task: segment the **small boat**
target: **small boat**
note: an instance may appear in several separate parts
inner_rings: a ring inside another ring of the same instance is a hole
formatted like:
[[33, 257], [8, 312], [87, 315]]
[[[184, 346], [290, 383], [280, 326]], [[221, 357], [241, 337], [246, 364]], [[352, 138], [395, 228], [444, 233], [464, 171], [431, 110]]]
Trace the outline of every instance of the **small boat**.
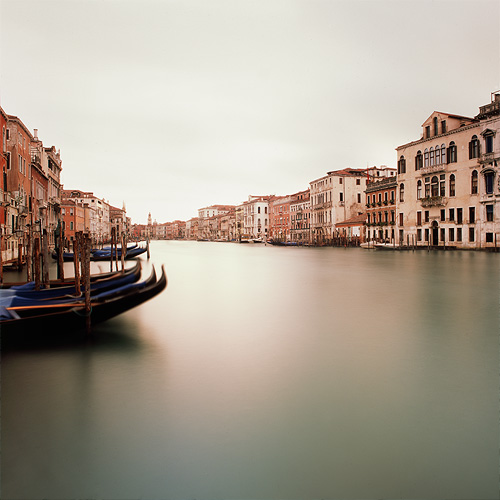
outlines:
[[[115, 253], [114, 249], [112, 253], [110, 249], [97, 249], [91, 250], [90, 257], [90, 261], [108, 261], [115, 258], [120, 259], [122, 254], [121, 248], [118, 248], [118, 252]], [[127, 260], [132, 259], [146, 252], [148, 249], [137, 246], [127, 250], [124, 257]], [[74, 262], [74, 252], [63, 252], [63, 262]], [[58, 260], [58, 253], [55, 249], [52, 253], [53, 259]]]
[[[86, 330], [87, 320], [85, 301], [81, 298], [73, 301], [51, 301], [47, 303], [33, 301], [32, 305], [0, 307], [0, 325], [2, 346], [51, 338], [66, 339]], [[90, 325], [95, 325], [121, 314], [143, 303], [157, 295], [167, 287], [167, 280], [163, 265], [162, 272], [158, 280], [154, 267], [148, 279], [108, 290], [98, 294], [91, 298], [90, 307]]]

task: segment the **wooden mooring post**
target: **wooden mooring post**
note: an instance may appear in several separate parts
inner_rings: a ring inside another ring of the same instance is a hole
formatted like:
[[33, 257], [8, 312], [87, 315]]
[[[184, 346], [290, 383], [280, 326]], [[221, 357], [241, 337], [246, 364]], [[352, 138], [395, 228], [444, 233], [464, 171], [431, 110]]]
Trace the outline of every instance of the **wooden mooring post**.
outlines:
[[35, 290], [38, 291], [40, 290], [41, 281], [40, 278], [40, 238], [34, 236], [33, 240], [34, 252], [33, 250], [34, 258], [34, 272]]
[[[33, 246], [32, 241], [32, 236], [31, 229], [29, 229], [27, 234], [26, 257], [26, 272], [27, 282], [31, 282], [33, 279], [33, 267], [32, 250]], [[22, 269], [22, 244], [18, 248], [18, 253], [19, 259], [20, 269]]]
[[64, 259], [63, 252], [64, 254], [63, 239], [63, 233], [62, 226], [59, 230], [58, 237], [58, 278], [62, 280], [64, 280]]
[[82, 233], [78, 231], [75, 235], [75, 239], [73, 243], [74, 261], [75, 290], [76, 295], [81, 295], [80, 276], [80, 258], [82, 242]]
[[122, 233], [121, 238], [121, 265], [122, 273], [124, 272], [125, 266], [125, 255], [127, 247], [126, 237], [124, 233]]
[[147, 253], [147, 257], [148, 261], [150, 258], [150, 254], [149, 241], [149, 237], [148, 235], [146, 242]]
[[83, 248], [81, 249], [82, 267], [82, 271], [84, 290], [85, 302], [85, 306], [86, 328], [87, 334], [90, 334], [91, 328], [91, 312], [90, 289], [90, 255], [91, 243], [89, 235], [85, 234], [83, 238]]
[[49, 266], [48, 238], [48, 234], [45, 228], [42, 233], [42, 285], [45, 289], [50, 287]]
[[4, 284], [3, 283], [3, 247], [4, 239], [2, 234], [1, 233], [2, 230], [0, 228], [0, 285]]

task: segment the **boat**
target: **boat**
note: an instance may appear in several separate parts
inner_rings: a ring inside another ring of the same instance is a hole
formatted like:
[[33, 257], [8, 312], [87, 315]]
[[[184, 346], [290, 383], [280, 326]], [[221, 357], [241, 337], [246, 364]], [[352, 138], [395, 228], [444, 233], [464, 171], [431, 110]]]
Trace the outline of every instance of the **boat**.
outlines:
[[[125, 269], [124, 271], [114, 271], [92, 274], [90, 278], [91, 282], [111, 278], [114, 276], [122, 275], [124, 273], [136, 272], [138, 268], [140, 271], [140, 262], [138, 259], [133, 267]], [[0, 284], [0, 289], [16, 289], [35, 290], [35, 281], [30, 281], [28, 282], [12, 282]], [[49, 288], [73, 286], [74, 288], [74, 276], [73, 276], [62, 279], [54, 279], [49, 281]]]
[[[122, 252], [120, 247], [116, 253], [113, 249], [113, 253], [110, 249], [95, 249], [91, 250], [90, 255], [90, 261], [108, 261], [112, 259], [121, 259]], [[126, 250], [124, 257], [127, 260], [132, 259], [146, 252], [148, 248], [144, 248], [136, 246]], [[74, 262], [74, 252], [63, 252], [63, 262]], [[53, 250], [52, 255], [53, 259], [58, 260], [58, 254], [57, 250]]]
[[[0, 325], [2, 346], [29, 341], [41, 341], [52, 338], [67, 339], [87, 331], [87, 318], [85, 301], [81, 298], [71, 301], [34, 301], [29, 305], [14, 305], [0, 307]], [[161, 293], [168, 286], [164, 266], [159, 280], [153, 265], [151, 275], [146, 280], [126, 285], [100, 293], [91, 298], [90, 305], [90, 323], [91, 327], [121, 314], [143, 303]]]
[[[77, 294], [74, 282], [65, 286], [58, 286], [50, 288], [41, 288], [35, 291], [34, 282], [30, 282], [25, 286], [14, 286], [10, 288], [0, 289], [0, 305], [4, 301], [14, 297], [33, 300], [48, 300], [72, 298], [79, 298], [84, 291], [84, 284], [80, 282], [80, 294]], [[101, 293], [105, 291], [117, 288], [124, 285], [136, 282], [140, 279], [141, 273], [141, 265], [139, 260], [136, 265], [122, 272], [117, 272], [105, 278], [90, 281], [90, 293], [93, 294]]]

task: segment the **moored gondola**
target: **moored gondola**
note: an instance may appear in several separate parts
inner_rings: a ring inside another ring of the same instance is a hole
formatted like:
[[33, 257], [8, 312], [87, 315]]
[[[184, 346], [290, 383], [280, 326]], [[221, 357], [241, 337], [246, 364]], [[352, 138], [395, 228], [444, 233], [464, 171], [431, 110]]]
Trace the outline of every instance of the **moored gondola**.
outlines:
[[[0, 307], [0, 326], [2, 346], [15, 345], [21, 342], [40, 341], [51, 338], [68, 339], [86, 332], [87, 320], [85, 301], [81, 299], [72, 301], [51, 301], [47, 303], [33, 301], [31, 305], [4, 307]], [[149, 278], [143, 281], [112, 289], [96, 295], [90, 299], [90, 324], [93, 326], [125, 312], [143, 303], [157, 295], [166, 288], [168, 282], [163, 265], [162, 272], [158, 280], [154, 267]]]

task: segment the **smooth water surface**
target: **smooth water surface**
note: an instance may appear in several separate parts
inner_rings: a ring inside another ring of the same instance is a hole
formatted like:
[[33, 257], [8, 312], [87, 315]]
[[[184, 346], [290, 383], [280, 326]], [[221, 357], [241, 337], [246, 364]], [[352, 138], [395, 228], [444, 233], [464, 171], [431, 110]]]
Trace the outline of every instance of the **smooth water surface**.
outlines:
[[160, 296], [97, 329], [98, 338], [85, 344], [2, 352], [2, 499], [80, 498], [107, 499], [252, 499], [381, 498], [498, 499], [499, 441], [499, 255], [475, 252], [390, 252], [335, 248], [289, 248], [247, 244], [169, 241], [151, 243], [152, 263], [165, 264], [170, 284]]

